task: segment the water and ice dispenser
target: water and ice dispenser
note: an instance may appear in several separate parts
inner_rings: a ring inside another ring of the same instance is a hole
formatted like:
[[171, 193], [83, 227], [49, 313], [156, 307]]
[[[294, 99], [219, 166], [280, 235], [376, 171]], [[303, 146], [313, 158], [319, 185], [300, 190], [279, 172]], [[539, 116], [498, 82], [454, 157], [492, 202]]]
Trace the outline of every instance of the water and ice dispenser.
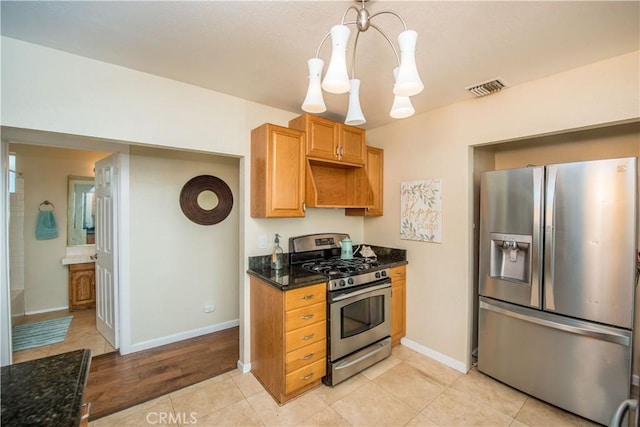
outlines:
[[531, 278], [532, 252], [532, 235], [522, 235], [491, 233], [490, 260], [490, 277], [530, 284]]

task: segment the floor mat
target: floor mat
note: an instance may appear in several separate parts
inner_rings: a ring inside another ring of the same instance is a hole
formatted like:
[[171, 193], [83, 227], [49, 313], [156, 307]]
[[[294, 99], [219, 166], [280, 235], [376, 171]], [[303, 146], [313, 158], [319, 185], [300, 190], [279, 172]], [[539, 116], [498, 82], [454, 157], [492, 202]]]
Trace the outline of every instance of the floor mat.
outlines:
[[73, 316], [17, 325], [12, 328], [12, 349], [14, 352], [52, 344], [64, 341], [66, 335]]

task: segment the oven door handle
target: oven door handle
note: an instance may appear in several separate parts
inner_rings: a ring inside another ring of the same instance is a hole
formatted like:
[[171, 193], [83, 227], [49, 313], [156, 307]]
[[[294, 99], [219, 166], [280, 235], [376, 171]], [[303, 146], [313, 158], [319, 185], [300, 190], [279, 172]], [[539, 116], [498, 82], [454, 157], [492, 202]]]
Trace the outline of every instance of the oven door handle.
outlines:
[[360, 295], [378, 290], [384, 289], [390, 287], [390, 282], [385, 282], [384, 284], [373, 286], [367, 287], [363, 289], [349, 293], [337, 296], [331, 299], [331, 302], [336, 302]]
[[335, 365], [335, 371], [340, 370], [348, 368], [369, 358], [375, 355], [381, 351], [390, 344], [385, 340], [378, 344], [376, 349], [359, 357], [354, 360], [350, 361], [347, 360], [339, 362]]

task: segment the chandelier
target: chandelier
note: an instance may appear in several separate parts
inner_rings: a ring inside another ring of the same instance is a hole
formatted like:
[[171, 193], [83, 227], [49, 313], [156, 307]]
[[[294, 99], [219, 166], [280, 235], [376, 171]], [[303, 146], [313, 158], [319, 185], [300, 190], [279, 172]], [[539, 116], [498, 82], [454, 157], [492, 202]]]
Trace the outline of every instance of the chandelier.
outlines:
[[[309, 80], [309, 87], [302, 108], [305, 112], [314, 113], [321, 113], [326, 111], [322, 90], [335, 94], [349, 93], [349, 101], [345, 124], [352, 125], [360, 125], [366, 123], [360, 104], [359, 98], [360, 80], [355, 77], [355, 62], [358, 39], [361, 33], [373, 28], [379, 32], [386, 40], [395, 54], [397, 66], [393, 69], [394, 83], [393, 89], [394, 99], [390, 112], [390, 116], [397, 119], [409, 117], [414, 114], [415, 110], [409, 97], [420, 93], [424, 87], [416, 68], [415, 55], [417, 32], [413, 30], [409, 30], [403, 18], [397, 13], [393, 11], [383, 11], [371, 14], [365, 6], [366, 0], [354, 0], [362, 7], [351, 6], [344, 12], [341, 23], [332, 27], [330, 32], [323, 38], [316, 52], [316, 57], [308, 60]], [[372, 22], [375, 17], [384, 14], [392, 14], [400, 20], [405, 29], [397, 36], [400, 54], [387, 34]], [[330, 35], [331, 36], [332, 49], [330, 62], [325, 77], [321, 80], [324, 62], [319, 56], [321, 48]], [[350, 35], [349, 25], [356, 25], [357, 31], [353, 45], [353, 52], [351, 64], [351, 79], [347, 70], [346, 53]], [[358, 14], [355, 21], [346, 21], [348, 13], [354, 11]]]

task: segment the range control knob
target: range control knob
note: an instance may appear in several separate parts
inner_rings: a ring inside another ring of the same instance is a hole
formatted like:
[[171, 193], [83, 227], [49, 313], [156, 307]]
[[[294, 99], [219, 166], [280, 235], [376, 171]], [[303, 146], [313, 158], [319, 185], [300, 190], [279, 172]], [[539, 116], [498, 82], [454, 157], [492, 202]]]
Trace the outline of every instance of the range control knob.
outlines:
[[381, 275], [382, 277], [386, 277], [387, 276], [387, 272], [383, 270], [382, 272], [381, 270]]
[[348, 284], [352, 285], [354, 284], [354, 280], [353, 278], [349, 278], [348, 280]]
[[339, 282], [339, 286], [342, 287], [346, 286], [345, 285], [345, 280], [343, 279], [342, 278]]
[[381, 273], [379, 272], [375, 272], [375, 276], [376, 278], [380, 278], [381, 277]]

